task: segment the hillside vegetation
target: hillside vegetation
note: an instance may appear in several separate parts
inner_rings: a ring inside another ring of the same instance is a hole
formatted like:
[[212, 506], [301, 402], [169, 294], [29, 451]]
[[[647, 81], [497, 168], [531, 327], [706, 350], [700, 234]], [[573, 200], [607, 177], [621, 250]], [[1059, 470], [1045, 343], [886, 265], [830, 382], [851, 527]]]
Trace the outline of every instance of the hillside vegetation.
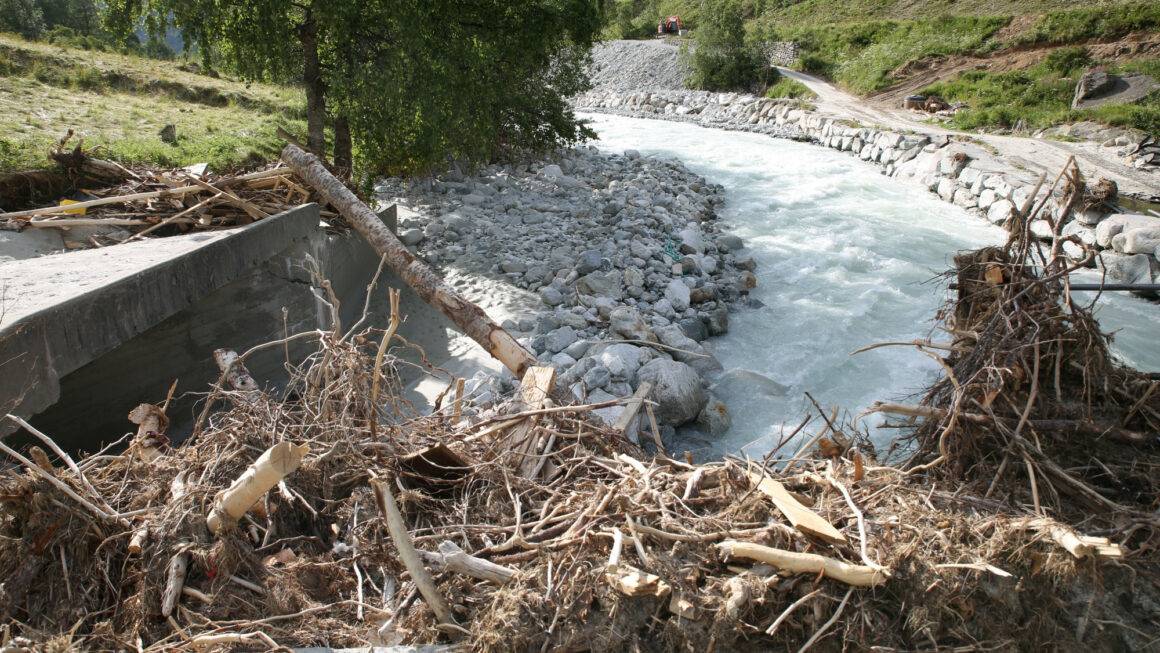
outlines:
[[[1088, 119], [1155, 132], [1160, 121], [1160, 92], [1137, 103], [1076, 112], [1069, 107], [1077, 77], [1091, 66], [1105, 65], [1116, 71], [1152, 73], [1160, 63], [1154, 51], [1137, 56], [1118, 56], [1109, 61], [1075, 52], [1048, 60], [1053, 50], [1128, 38], [1156, 40], [1160, 33], [1160, 3], [1126, 0], [1079, 3], [1059, 0], [723, 0], [617, 0], [610, 3], [607, 34], [620, 37], [644, 36], [654, 32], [657, 15], [680, 14], [696, 35], [700, 23], [728, 7], [737, 8], [746, 16], [746, 40], [751, 43], [786, 40], [800, 44], [799, 69], [827, 78], [855, 94], [873, 95], [905, 83], [917, 68], [930, 72], [927, 86], [913, 89], [966, 103], [968, 108], [955, 117], [956, 126], [968, 128], [1044, 127], [1072, 120]], [[989, 71], [987, 61], [996, 56], [1027, 51], [1043, 51], [1012, 69]], [[978, 60], [975, 66], [963, 65], [939, 78], [938, 62]]]
[[[299, 90], [282, 86], [240, 82], [197, 73], [194, 69], [176, 62], [27, 41], [11, 35], [0, 35], [0, 173], [41, 167], [48, 163], [45, 154], [71, 128], [84, 138], [87, 147], [100, 146], [106, 156], [123, 162], [178, 166], [205, 161], [219, 171], [275, 157], [282, 141], [274, 134], [279, 125], [288, 125], [292, 131], [304, 132], [302, 95]], [[177, 143], [163, 143], [158, 132], [169, 123], [176, 127]]]

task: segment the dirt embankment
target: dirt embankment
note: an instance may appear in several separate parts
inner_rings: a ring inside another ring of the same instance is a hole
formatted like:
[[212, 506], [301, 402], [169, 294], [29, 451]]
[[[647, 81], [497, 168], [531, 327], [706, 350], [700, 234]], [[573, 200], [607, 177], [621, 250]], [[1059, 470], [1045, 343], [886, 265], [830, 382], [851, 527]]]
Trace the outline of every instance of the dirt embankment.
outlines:
[[[1026, 69], [1043, 61], [1049, 54], [1063, 48], [1076, 46], [1072, 45], [1020, 46], [1007, 49], [985, 56], [957, 55], [928, 57], [908, 62], [891, 72], [891, 78], [899, 80], [890, 87], [866, 98], [867, 102], [892, 107], [900, 106], [903, 98], [938, 82], [945, 81], [970, 70], [982, 70], [995, 73]], [[1093, 59], [1106, 62], [1116, 62], [1142, 58], [1154, 58], [1160, 56], [1160, 38], [1155, 34], [1132, 34], [1116, 41], [1083, 44]], [[1006, 34], [1002, 29], [997, 36], [1002, 40], [1008, 40], [1018, 35], [1017, 30]], [[1017, 20], [1003, 30], [1016, 30], [1022, 21]]]

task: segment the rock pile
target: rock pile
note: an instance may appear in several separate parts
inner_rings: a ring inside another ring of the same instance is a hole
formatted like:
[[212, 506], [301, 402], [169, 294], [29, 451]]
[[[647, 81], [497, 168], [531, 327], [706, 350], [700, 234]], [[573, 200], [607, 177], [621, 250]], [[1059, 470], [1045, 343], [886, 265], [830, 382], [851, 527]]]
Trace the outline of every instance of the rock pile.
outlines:
[[589, 69], [594, 88], [623, 92], [638, 88], [660, 89], [682, 89], [689, 70], [680, 62], [679, 49], [675, 46], [658, 40], [636, 41], [615, 40], [600, 43], [592, 48], [592, 63]]
[[[466, 272], [493, 276], [537, 295], [541, 305], [525, 316], [505, 323], [538, 358], [558, 370], [557, 384], [569, 388], [577, 400], [594, 403], [632, 395], [644, 380], [652, 383], [657, 418], [671, 428], [700, 418], [707, 407], [718, 412], [701, 420], [717, 429], [728, 428], [718, 403], [711, 403], [705, 386], [722, 367], [701, 343], [728, 330], [728, 306], [745, 298], [756, 283], [754, 260], [742, 254], [742, 240], [723, 231], [715, 216], [723, 191], [677, 162], [644, 157], [633, 151], [610, 157], [591, 148], [578, 148], [546, 162], [517, 166], [490, 166], [471, 176], [454, 173], [444, 179], [406, 187], [401, 180], [385, 180], [376, 190], [383, 197], [403, 196], [419, 216], [400, 220], [400, 239], [433, 264], [451, 264]], [[510, 389], [510, 380], [480, 379], [475, 384], [490, 386], [480, 395], [491, 401]], [[618, 406], [597, 411], [611, 425], [623, 408]]]

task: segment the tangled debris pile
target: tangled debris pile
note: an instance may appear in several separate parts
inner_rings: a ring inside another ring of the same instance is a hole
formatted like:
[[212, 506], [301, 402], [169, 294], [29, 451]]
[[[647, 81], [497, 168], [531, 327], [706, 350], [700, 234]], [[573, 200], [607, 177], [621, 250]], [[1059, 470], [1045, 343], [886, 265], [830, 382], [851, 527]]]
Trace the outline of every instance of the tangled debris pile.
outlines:
[[[83, 238], [67, 238], [64, 245], [71, 249], [104, 246], [137, 240], [145, 237], [242, 226], [315, 200], [315, 192], [295, 178], [291, 168], [276, 166], [240, 175], [221, 175], [210, 173], [202, 164], [174, 170], [131, 169], [89, 156], [79, 143], [70, 151], [63, 151], [67, 136], [52, 155], [73, 181], [71, 188], [89, 199], [79, 200], [64, 199], [50, 206], [0, 213], [0, 229], [15, 231], [30, 229], [55, 229], [82, 234]], [[54, 181], [28, 177], [38, 173], [27, 173], [18, 180], [7, 180], [9, 184], [54, 185]], [[335, 218], [334, 212], [322, 211], [325, 218]], [[92, 183], [101, 189], [77, 187]]]
[[[287, 338], [317, 341], [316, 353], [294, 365], [288, 387], [276, 393], [259, 389], [243, 368], [249, 353], [218, 352], [222, 373], [190, 442], [174, 448], [164, 442], [164, 406], [141, 406], [131, 416], [140, 428], [122, 452], [111, 448], [75, 462], [44, 435], [36, 436], [59, 460], [34, 447], [26, 455], [0, 444], [22, 467], [0, 473], [0, 641], [13, 651], [66, 648], [160, 650], [435, 643], [478, 650], [752, 650], [830, 648], [893, 650], [934, 647], [1143, 649], [1155, 642], [1160, 590], [1157, 580], [1155, 489], [1146, 475], [1157, 466], [1154, 417], [1160, 400], [1109, 359], [1090, 315], [1068, 302], [1052, 257], [1043, 275], [1031, 267], [1030, 239], [1020, 235], [1008, 248], [959, 257], [963, 295], [944, 317], [958, 337], [945, 361], [947, 373], [918, 408], [915, 458], [903, 468], [882, 465], [856, 430], [830, 420], [785, 464], [731, 459], [696, 466], [656, 450], [651, 456], [590, 415], [603, 404], [556, 405], [552, 368], [528, 367], [515, 400], [488, 413], [466, 419], [454, 378], [433, 414], [419, 416], [399, 398], [395, 354], [408, 345], [393, 328], [307, 332]], [[1124, 431], [1152, 433], [1128, 442], [1048, 428], [1064, 405], [1058, 397], [1081, 397], [1096, 424], [1118, 411]], [[1020, 461], [1031, 476], [1032, 506], [1013, 480]], [[1049, 470], [1052, 460], [1073, 483]]]

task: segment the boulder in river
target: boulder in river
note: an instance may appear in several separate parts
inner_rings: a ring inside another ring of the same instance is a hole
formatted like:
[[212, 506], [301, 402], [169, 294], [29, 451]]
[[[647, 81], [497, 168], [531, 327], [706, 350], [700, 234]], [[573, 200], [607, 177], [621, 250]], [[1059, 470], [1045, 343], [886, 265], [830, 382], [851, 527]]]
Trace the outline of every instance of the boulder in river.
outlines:
[[707, 395], [702, 387], [700, 377], [694, 369], [683, 363], [665, 358], [658, 358], [643, 365], [637, 373], [638, 384], [647, 381], [653, 383], [652, 397], [657, 403], [656, 417], [666, 424], [679, 425], [695, 419], [707, 403]]

